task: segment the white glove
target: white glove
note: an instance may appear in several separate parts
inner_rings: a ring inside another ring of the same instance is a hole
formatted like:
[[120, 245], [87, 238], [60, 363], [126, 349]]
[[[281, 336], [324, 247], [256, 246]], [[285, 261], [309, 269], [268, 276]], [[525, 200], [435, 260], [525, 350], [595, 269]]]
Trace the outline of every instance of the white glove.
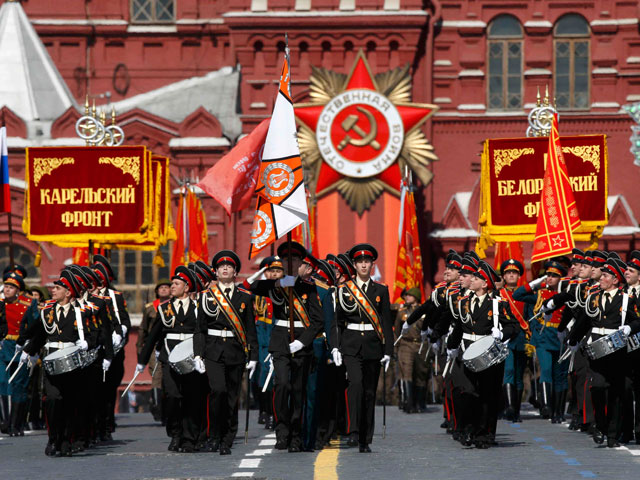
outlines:
[[546, 313], [542, 316], [544, 317], [544, 322], [550, 322], [551, 319], [553, 315], [552, 313]]
[[579, 349], [580, 345], [581, 344], [577, 343], [574, 345], [569, 345], [570, 350], [574, 353]]
[[295, 285], [297, 277], [288, 275], [286, 276], [285, 276], [279, 280], [280, 284], [280, 287], [286, 288], [287, 287], [292, 287]]
[[401, 334], [404, 335], [409, 331], [410, 327], [410, 325], [405, 321], [402, 326]]
[[567, 330], [561, 331], [563, 332], [558, 331], [557, 334], [558, 339], [561, 344], [565, 342], [564, 341], [567, 335]]
[[128, 330], [126, 326], [125, 325], [121, 325], [122, 335], [122, 337], [125, 337], [126, 335]]
[[551, 313], [555, 309], [555, 305], [553, 299], [549, 299], [546, 303], [543, 304], [542, 310], [545, 314], [547, 313]]
[[529, 287], [534, 291], [540, 288], [542, 283], [546, 280], [547, 276], [545, 275], [543, 276], [538, 278], [529, 283]]
[[138, 374], [143, 372], [145, 368], [145, 365], [143, 364], [137, 364], [136, 367], [136, 373], [138, 373]]
[[86, 340], [80, 340], [80, 339], [75, 342], [75, 345], [81, 349], [81, 350], [86, 351], [88, 350], [88, 342], [87, 344]]
[[15, 346], [15, 352], [18, 353], [22, 352], [22, 351], [24, 347], [24, 346], [17, 344]]
[[436, 355], [439, 351], [441, 346], [441, 339], [439, 338], [433, 345], [433, 350]]
[[250, 285], [254, 283], [257, 279], [261, 277], [264, 272], [266, 271], [267, 267], [265, 266], [247, 278], [246, 282]]
[[294, 340], [293, 342], [289, 344], [290, 353], [293, 354], [303, 349], [304, 348], [304, 344], [300, 341], [298, 340]]
[[384, 368], [385, 373], [388, 369], [390, 363], [390, 359], [391, 359], [389, 355], [384, 355], [380, 361], [381, 364]]
[[103, 370], [105, 371], [109, 370], [111, 364], [111, 360], [105, 359], [103, 359], [102, 366]]
[[331, 352], [334, 364], [338, 367], [342, 365], [342, 356], [340, 352], [337, 348], [333, 348]]
[[19, 361], [19, 363], [27, 363], [29, 360], [29, 355], [28, 353], [23, 351], [21, 354]]
[[631, 327], [628, 325], [621, 325], [618, 330], [622, 332], [624, 336], [629, 336], [631, 332]]
[[491, 335], [494, 336], [492, 337], [499, 341], [502, 340], [503, 335], [500, 329], [496, 327], [494, 327], [493, 326], [492, 331]]
[[429, 336], [431, 332], [429, 331], [432, 329], [427, 329], [429, 330], [422, 330], [420, 334], [421, 336], [421, 341], [424, 342]]
[[122, 341], [122, 337], [114, 331], [112, 334], [112, 342], [114, 347], [120, 345], [120, 344]]
[[256, 369], [257, 363], [257, 361], [253, 360], [252, 360], [248, 362], [245, 368], [249, 371], [249, 378], [251, 379]]
[[458, 350], [457, 348], [455, 349], [447, 349], [447, 359], [449, 360], [453, 360], [457, 358], [458, 354]]
[[154, 350], [154, 353], [156, 361], [160, 360], [159, 359], [159, 357], [161, 352], [158, 350]]
[[202, 374], [205, 373], [205, 365], [203, 359], [199, 356], [194, 357], [195, 369], [197, 372]]
[[35, 365], [39, 358], [39, 355], [37, 354], [34, 355], [29, 357], [28, 364], [29, 365]]

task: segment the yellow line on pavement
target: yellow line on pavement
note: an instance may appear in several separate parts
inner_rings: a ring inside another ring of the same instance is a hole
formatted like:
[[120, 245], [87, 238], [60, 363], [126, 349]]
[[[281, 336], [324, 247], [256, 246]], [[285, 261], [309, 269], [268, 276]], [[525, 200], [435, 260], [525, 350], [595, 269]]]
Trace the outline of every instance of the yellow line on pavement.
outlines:
[[332, 447], [326, 447], [317, 455], [314, 467], [314, 480], [337, 480], [338, 476], [337, 471], [338, 459], [340, 448], [336, 446]]

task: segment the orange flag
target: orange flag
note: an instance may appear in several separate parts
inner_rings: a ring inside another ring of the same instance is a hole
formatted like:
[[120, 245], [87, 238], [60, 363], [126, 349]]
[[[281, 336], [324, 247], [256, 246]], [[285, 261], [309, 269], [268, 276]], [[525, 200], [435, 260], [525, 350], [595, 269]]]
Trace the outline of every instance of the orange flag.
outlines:
[[541, 195], [540, 206], [531, 261], [535, 262], [560, 255], [571, 253], [574, 246], [573, 231], [581, 225], [578, 211], [571, 187], [563, 154], [562, 154], [558, 129], [557, 113], [554, 117], [549, 139], [549, 150]]
[[290, 68], [288, 48], [286, 48], [279, 88], [266, 138], [255, 191], [258, 198], [251, 239], [249, 257], [253, 258], [266, 246], [283, 236], [308, 220], [308, 211], [302, 167], [296, 132], [296, 126], [290, 87]]
[[176, 229], [177, 234], [177, 238], [174, 243], [173, 248], [171, 268], [171, 272], [174, 272], [176, 267], [180, 265], [186, 265], [190, 262], [201, 260], [208, 264], [207, 225], [205, 214], [201, 204], [200, 200], [193, 191], [187, 188], [186, 193], [181, 194], [179, 204]]
[[394, 285], [394, 294], [395, 302], [402, 302], [401, 295], [403, 289], [418, 288], [423, 296], [424, 301], [424, 285], [422, 260], [418, 229], [414, 196], [412, 191], [403, 184], [402, 188], [401, 205], [401, 211], [399, 227], [399, 241], [397, 257], [396, 273], [396, 277]]

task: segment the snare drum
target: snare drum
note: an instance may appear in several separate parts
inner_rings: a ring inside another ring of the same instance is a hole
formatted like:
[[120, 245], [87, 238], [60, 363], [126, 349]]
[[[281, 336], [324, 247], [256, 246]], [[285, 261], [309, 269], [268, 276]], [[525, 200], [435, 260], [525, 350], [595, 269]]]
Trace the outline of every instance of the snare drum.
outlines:
[[83, 361], [83, 367], [86, 367], [92, 364], [98, 357], [99, 352], [99, 348], [97, 348], [90, 350], [86, 351], [82, 351], [81, 354]]
[[627, 351], [630, 352], [637, 350], [640, 346], [640, 333], [638, 333], [628, 337], [627, 342]]
[[170, 365], [177, 373], [182, 375], [190, 373], [195, 370], [195, 366], [193, 346], [193, 339], [190, 338], [181, 342], [174, 347], [170, 353], [169, 360]]
[[83, 356], [79, 347], [75, 346], [71, 346], [66, 348], [60, 349], [46, 356], [43, 361], [44, 367], [47, 373], [51, 375], [57, 375], [70, 372], [84, 366]]
[[507, 357], [509, 351], [506, 343], [497, 342], [492, 336], [487, 336], [472, 343], [464, 352], [462, 358], [464, 365], [470, 370], [474, 372], [479, 372], [485, 370], [490, 367], [504, 361]]
[[590, 359], [599, 359], [617, 351], [627, 346], [627, 338], [621, 331], [617, 330], [616, 331], [600, 338], [588, 344], [585, 349]]

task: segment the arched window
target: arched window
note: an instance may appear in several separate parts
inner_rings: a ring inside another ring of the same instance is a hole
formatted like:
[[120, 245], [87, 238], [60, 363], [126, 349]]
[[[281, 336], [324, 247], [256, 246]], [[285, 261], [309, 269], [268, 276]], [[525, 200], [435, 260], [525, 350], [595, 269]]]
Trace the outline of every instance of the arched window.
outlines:
[[567, 14], [558, 20], [554, 29], [554, 52], [555, 56], [554, 85], [554, 93], [558, 109], [585, 109], [589, 107], [590, 91], [590, 31], [588, 23], [582, 16], [575, 14]]
[[488, 108], [496, 110], [520, 109], [522, 105], [522, 83], [523, 35], [522, 28], [518, 20], [510, 15], [500, 15], [493, 20], [488, 28]]

